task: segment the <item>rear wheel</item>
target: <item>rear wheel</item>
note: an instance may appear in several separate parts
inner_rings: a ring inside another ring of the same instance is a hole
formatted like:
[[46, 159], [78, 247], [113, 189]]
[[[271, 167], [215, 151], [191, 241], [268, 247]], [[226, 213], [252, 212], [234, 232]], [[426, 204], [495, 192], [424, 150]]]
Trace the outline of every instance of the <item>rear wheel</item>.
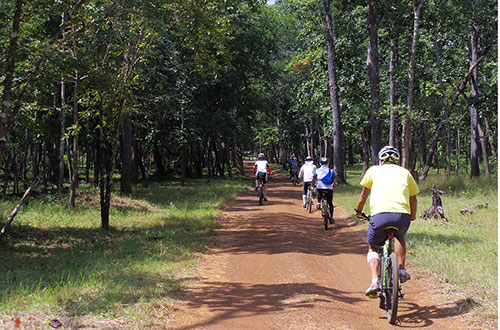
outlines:
[[308, 191], [307, 200], [306, 204], [307, 203], [306, 207], [309, 213], [313, 212], [312, 211], [312, 203], [313, 205], [312, 195], [311, 191]]
[[326, 201], [323, 200], [321, 205], [323, 218], [324, 222], [325, 231], [326, 230], [328, 230], [328, 227], [330, 218], [328, 206], [326, 202]]
[[262, 205], [264, 197], [263, 188], [263, 186], [261, 185], [259, 185], [258, 194], [259, 192], [259, 205]]
[[390, 258], [390, 264], [387, 270], [387, 285], [386, 304], [387, 318], [390, 324], [395, 324], [397, 316], [398, 302], [399, 282], [398, 265], [398, 261], [397, 257], [395, 253], [391, 253]]

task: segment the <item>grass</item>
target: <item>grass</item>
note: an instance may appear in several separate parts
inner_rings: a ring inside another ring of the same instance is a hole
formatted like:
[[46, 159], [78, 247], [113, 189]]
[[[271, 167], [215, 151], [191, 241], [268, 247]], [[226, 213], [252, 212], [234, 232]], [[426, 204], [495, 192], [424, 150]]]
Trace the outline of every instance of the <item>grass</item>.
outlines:
[[[248, 186], [248, 182], [241, 179], [224, 180], [220, 179], [209, 182], [194, 179], [181, 188], [179, 182], [161, 183], [152, 183], [147, 187], [136, 187], [131, 197], [114, 196], [110, 221], [112, 228], [108, 231], [101, 230], [98, 195], [90, 189], [79, 200], [77, 209], [69, 212], [65, 195], [39, 196], [30, 199], [16, 218], [11, 229], [11, 234], [0, 241], [0, 318], [0, 325], [12, 319], [13, 315], [29, 315], [30, 320], [38, 313], [64, 318], [78, 328], [80, 318], [111, 319], [126, 319], [131, 328], [142, 328], [144, 322], [156, 322], [149, 315], [159, 308], [170, 308], [170, 299], [177, 296], [196, 265], [193, 255], [203, 250], [210, 240], [217, 214], [224, 204]], [[0, 203], [0, 213], [6, 218], [17, 201], [13, 199], [2, 199]]]
[[[179, 182], [151, 183], [147, 186], [137, 186], [130, 197], [114, 195], [110, 219], [111, 231], [100, 230], [99, 196], [92, 188], [82, 186], [76, 209], [70, 212], [67, 207], [67, 195], [36, 195], [30, 198], [15, 219], [9, 236], [0, 239], [0, 326], [18, 318], [23, 325], [28, 318], [40, 328], [51, 318], [63, 319], [74, 328], [90, 323], [107, 322], [105, 328], [111, 328], [110, 322], [117, 322], [113, 328], [148, 328], [159, 324], [172, 307], [172, 301], [182, 293], [185, 282], [189, 281], [196, 267], [196, 254], [204, 250], [211, 238], [217, 214], [225, 203], [251, 183], [248, 179], [235, 178], [214, 180], [192, 180], [182, 187]], [[433, 172], [420, 185], [418, 216], [431, 205], [431, 184], [448, 193], [441, 195], [449, 226], [431, 220], [413, 222], [407, 237], [410, 267], [418, 268], [420, 276], [432, 276], [462, 293], [464, 303], [478, 310], [487, 318], [497, 319], [498, 234], [497, 227], [498, 199], [496, 178], [489, 181], [482, 178], [472, 181], [462, 175], [449, 177]], [[334, 202], [349, 211], [355, 207], [360, 193], [361, 167], [353, 167], [348, 170], [348, 185], [335, 187]], [[5, 220], [17, 203], [17, 198], [0, 198], [0, 214]], [[460, 209], [488, 201], [488, 208], [476, 210], [472, 215], [461, 215]]]
[[[455, 292], [461, 292], [465, 301], [474, 302], [473, 306], [478, 307], [484, 317], [495, 319], [499, 316], [497, 307], [498, 293], [498, 187], [496, 177], [489, 180], [482, 178], [471, 180], [465, 175], [445, 177], [446, 175], [432, 172], [425, 181], [419, 183], [418, 208], [417, 217], [432, 205], [431, 185], [435, 184], [436, 188], [445, 192], [441, 197], [445, 214], [449, 222], [417, 219], [413, 222], [407, 235], [408, 261], [411, 267], [416, 266], [426, 276], [431, 275], [444, 283], [448, 283], [455, 288]], [[359, 184], [361, 177], [361, 167], [356, 167], [348, 171], [348, 185], [335, 187], [334, 201], [349, 211], [355, 208], [361, 191]], [[487, 202], [489, 207], [475, 210], [471, 215], [464, 215], [459, 212], [464, 208]]]

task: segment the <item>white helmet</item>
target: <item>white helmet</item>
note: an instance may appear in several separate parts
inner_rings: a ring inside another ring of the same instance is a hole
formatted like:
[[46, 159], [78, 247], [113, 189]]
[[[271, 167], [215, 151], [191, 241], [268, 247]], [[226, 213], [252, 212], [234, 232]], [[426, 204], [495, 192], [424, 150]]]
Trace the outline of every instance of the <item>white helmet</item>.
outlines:
[[389, 162], [398, 163], [399, 161], [400, 156], [398, 151], [396, 147], [390, 146], [385, 146], [379, 151], [378, 156], [380, 161], [385, 162]]
[[320, 160], [320, 164], [323, 165], [328, 165], [329, 163], [329, 161], [327, 157], [322, 157]]
[[311, 156], [307, 156], [305, 160], [306, 161], [313, 161], [313, 158]]
[[265, 157], [265, 155], [263, 153], [259, 153], [258, 156], [259, 159], [264, 159]]

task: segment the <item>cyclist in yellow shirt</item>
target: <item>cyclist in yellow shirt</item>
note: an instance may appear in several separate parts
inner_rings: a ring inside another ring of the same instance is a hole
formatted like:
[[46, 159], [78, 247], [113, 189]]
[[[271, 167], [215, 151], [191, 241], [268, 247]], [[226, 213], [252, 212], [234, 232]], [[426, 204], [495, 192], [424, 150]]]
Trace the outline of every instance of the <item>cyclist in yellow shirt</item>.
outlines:
[[370, 211], [371, 215], [367, 235], [368, 250], [367, 259], [372, 275], [372, 281], [370, 286], [364, 293], [369, 296], [379, 291], [378, 277], [379, 257], [378, 252], [386, 239], [385, 230], [386, 226], [393, 226], [399, 229], [396, 234], [395, 251], [398, 257], [400, 281], [404, 283], [411, 278], [405, 269], [406, 244], [404, 236], [412, 221], [416, 218], [418, 186], [410, 172], [404, 168], [398, 165], [400, 156], [398, 150], [390, 145], [381, 149], [378, 155], [379, 159], [379, 165], [370, 167], [365, 174], [360, 183], [363, 188], [356, 210], [357, 217], [362, 218], [361, 213], [369, 195], [370, 197]]

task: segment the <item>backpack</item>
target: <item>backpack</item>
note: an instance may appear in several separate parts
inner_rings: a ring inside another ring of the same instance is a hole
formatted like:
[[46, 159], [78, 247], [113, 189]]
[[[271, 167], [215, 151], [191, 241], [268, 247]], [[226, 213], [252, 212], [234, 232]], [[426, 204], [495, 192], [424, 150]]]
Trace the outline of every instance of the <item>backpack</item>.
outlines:
[[330, 169], [329, 171], [324, 177], [320, 179], [324, 184], [329, 185], [333, 183], [333, 179], [332, 172]]

